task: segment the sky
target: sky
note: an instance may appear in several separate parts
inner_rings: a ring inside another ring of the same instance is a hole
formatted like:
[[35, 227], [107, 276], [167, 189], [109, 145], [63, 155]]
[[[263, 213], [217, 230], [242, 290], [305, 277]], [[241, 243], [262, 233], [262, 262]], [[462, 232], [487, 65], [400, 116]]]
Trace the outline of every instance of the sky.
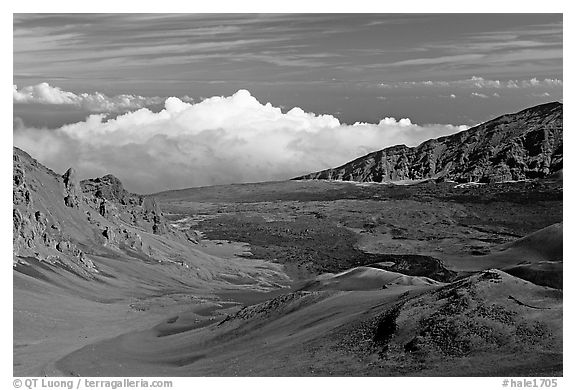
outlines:
[[119, 177], [130, 191], [145, 193], [196, 186], [285, 179], [345, 163], [364, 154], [397, 144], [414, 146], [428, 139], [456, 132], [503, 114], [550, 101], [562, 101], [563, 81], [562, 14], [89, 14], [15, 14], [13, 20], [13, 142], [56, 171], [62, 172], [73, 165], [82, 177], [93, 177], [111, 173]]

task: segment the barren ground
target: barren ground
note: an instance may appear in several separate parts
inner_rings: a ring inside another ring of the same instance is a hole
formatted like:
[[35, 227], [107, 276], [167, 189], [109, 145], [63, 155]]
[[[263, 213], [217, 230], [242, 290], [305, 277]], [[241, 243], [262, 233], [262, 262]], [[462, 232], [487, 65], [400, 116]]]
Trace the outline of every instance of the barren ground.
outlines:
[[[535, 254], [529, 241], [514, 245], [522, 237], [562, 221], [562, 181], [545, 181], [510, 183], [455, 189], [453, 183], [423, 183], [409, 186], [297, 181], [202, 188], [156, 194], [169, 223], [198, 237], [180, 263], [147, 263], [132, 257], [98, 257], [93, 260], [105, 273], [99, 281], [80, 280], [63, 269], [20, 267], [14, 273], [14, 375], [29, 375], [275, 375], [562, 375], [562, 291], [505, 274], [480, 278], [475, 271], [513, 266], [531, 258], [515, 275], [532, 274], [548, 260], [561, 267], [561, 251]], [[380, 271], [353, 272], [336, 283], [329, 282], [337, 273], [361, 266], [437, 280], [438, 284], [411, 283], [408, 278], [388, 286], [367, 283], [363, 275], [392, 280]], [[447, 341], [434, 336], [443, 329], [461, 329]], [[559, 228], [545, 237], [556, 247]], [[482, 327], [475, 327], [466, 319], [478, 317]], [[460, 286], [457, 281], [471, 278], [471, 283]], [[434, 295], [445, 287], [450, 294]], [[346, 291], [333, 287], [346, 285]], [[518, 341], [512, 348], [510, 339]]]

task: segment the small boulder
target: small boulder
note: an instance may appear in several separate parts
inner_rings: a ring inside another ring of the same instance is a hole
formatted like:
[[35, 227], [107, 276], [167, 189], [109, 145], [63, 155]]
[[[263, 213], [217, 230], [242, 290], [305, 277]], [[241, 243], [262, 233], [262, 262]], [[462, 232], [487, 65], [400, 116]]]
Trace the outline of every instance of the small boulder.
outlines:
[[112, 229], [110, 227], [106, 226], [102, 233], [103, 236], [109, 241], [113, 241], [114, 237], [114, 233]]

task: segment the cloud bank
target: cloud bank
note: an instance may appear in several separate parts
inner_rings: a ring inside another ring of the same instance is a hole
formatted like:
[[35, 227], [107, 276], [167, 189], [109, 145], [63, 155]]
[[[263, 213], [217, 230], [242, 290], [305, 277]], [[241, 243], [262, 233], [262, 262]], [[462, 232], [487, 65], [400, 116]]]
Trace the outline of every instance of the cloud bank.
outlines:
[[[268, 103], [263, 105], [246, 90], [241, 90], [228, 97], [212, 97], [194, 105], [173, 96], [165, 100], [165, 109], [156, 113], [144, 108], [106, 120], [106, 114], [92, 114], [84, 121], [52, 129], [41, 129], [19, 126], [14, 129], [14, 143], [51, 168], [61, 172], [73, 165], [83, 177], [92, 177], [112, 173], [120, 178], [129, 190], [141, 193], [150, 193], [168, 189], [218, 184], [280, 180], [342, 164], [367, 153], [397, 144], [416, 145], [426, 140], [466, 129], [466, 126], [442, 125], [416, 125], [408, 119], [383, 118], [379, 123], [366, 123], [344, 124], [331, 115], [316, 115], [296, 107], [285, 113]], [[75, 98], [62, 91], [51, 96], [50, 89], [30, 93], [37, 99], [62, 101]]]
[[[65, 105], [71, 105], [90, 112], [100, 112], [115, 113], [132, 111], [149, 106], [162, 104], [166, 98], [158, 97], [147, 97], [136, 95], [124, 94], [111, 97], [99, 92], [76, 94], [72, 92], [65, 91], [58, 87], [52, 86], [45, 82], [35, 85], [25, 87], [19, 90], [17, 86], [13, 84], [13, 103], [28, 104]], [[188, 96], [180, 98], [185, 101], [193, 101]]]
[[417, 81], [390, 83], [381, 83], [377, 86], [381, 88], [399, 88], [422, 87], [451, 88], [462, 88], [489, 89], [517, 89], [540, 88], [559, 88], [563, 87], [563, 81], [559, 79], [555, 79], [548, 78], [540, 79], [534, 78], [522, 80], [507, 80], [487, 79], [477, 76], [473, 76], [468, 79], [448, 81], [430, 81]]

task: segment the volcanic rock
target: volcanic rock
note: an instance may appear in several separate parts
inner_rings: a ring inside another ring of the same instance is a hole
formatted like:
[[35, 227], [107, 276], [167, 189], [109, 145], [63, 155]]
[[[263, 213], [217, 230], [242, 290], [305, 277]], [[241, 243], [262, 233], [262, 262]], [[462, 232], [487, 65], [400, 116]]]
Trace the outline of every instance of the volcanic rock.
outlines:
[[109, 174], [102, 177], [93, 179], [84, 180], [80, 183], [84, 193], [92, 194], [97, 198], [120, 203], [126, 204], [127, 200], [126, 198], [134, 197], [134, 195], [125, 190], [120, 180], [111, 174]]
[[113, 241], [114, 239], [114, 234], [113, 230], [110, 227], [106, 226], [102, 234], [108, 241]]
[[[74, 170], [70, 168], [62, 177], [42, 165], [20, 149], [14, 147], [13, 154], [13, 248], [14, 261], [17, 263], [26, 258], [31, 258], [52, 263], [59, 263], [84, 275], [89, 275], [94, 266], [77, 245], [78, 239], [83, 238], [89, 240], [91, 231], [87, 224], [82, 226], [83, 218], [80, 209], [82, 195]], [[62, 197], [64, 193], [64, 203]]]
[[339, 167], [305, 175], [295, 179], [321, 179], [366, 182], [379, 182], [428, 179], [453, 180], [461, 183], [472, 182], [497, 182], [541, 178], [562, 170], [563, 162], [563, 104], [554, 102], [526, 109], [517, 113], [502, 116], [456, 134], [426, 141], [416, 147], [397, 145], [371, 153]]
[[163, 234], [167, 232], [167, 227], [162, 215], [161, 211], [157, 203], [155, 198], [151, 197], [144, 198], [142, 203], [142, 207], [144, 211], [144, 218], [147, 220], [151, 220], [153, 233], [158, 234]]
[[88, 204], [103, 217], [109, 220], [126, 223], [142, 228], [155, 234], [164, 234], [171, 231], [165, 221], [160, 208], [155, 198], [131, 193], [124, 188], [120, 180], [112, 175], [109, 174], [99, 178], [84, 180], [80, 183]]
[[25, 179], [25, 173], [22, 167], [18, 164], [20, 160], [14, 160], [13, 171], [13, 203], [16, 205], [24, 204], [27, 205], [30, 203], [30, 192], [26, 184]]
[[80, 202], [81, 194], [81, 190], [79, 182], [76, 176], [76, 172], [73, 168], [69, 168], [62, 177], [64, 181], [64, 185], [66, 191], [64, 199], [66, 206], [71, 207], [78, 207]]

